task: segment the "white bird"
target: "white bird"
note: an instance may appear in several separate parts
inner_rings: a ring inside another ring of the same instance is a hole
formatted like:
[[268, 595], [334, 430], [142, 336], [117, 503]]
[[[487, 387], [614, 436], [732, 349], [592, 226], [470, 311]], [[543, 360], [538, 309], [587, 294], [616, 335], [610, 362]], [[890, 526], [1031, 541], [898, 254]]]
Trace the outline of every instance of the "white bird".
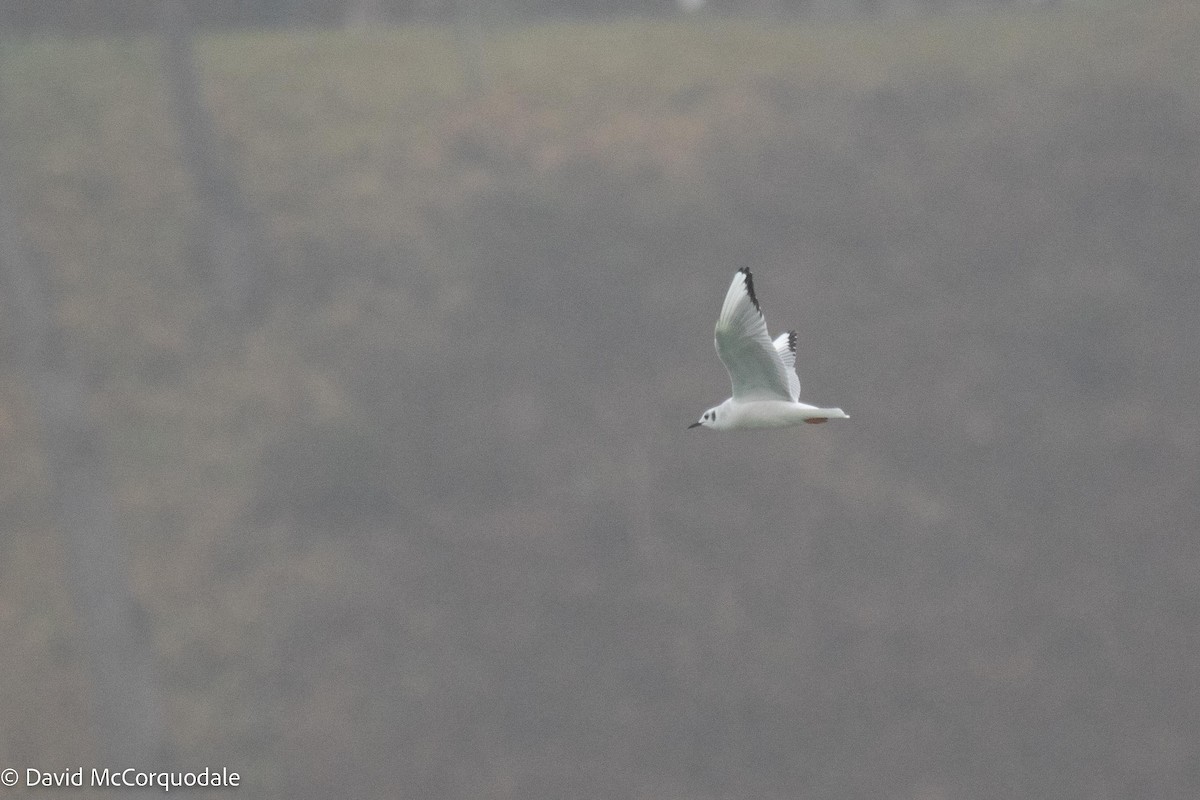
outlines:
[[819, 424], [829, 420], [850, 418], [839, 408], [821, 408], [799, 402], [800, 382], [795, 369], [796, 333], [790, 330], [772, 341], [756, 297], [750, 270], [743, 267], [736, 272], [726, 296], [715, 329], [715, 348], [731, 379], [732, 397], [705, 412], [690, 428], [699, 426], [720, 430], [787, 427], [802, 423]]

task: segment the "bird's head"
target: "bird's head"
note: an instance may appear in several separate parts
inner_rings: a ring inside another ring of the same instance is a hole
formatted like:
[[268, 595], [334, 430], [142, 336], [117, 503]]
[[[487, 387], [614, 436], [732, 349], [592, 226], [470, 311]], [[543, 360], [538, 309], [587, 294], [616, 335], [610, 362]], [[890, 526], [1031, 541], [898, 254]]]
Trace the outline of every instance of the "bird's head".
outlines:
[[708, 410], [701, 416], [699, 420], [688, 426], [689, 429], [697, 427], [704, 427], [715, 428], [718, 419], [718, 415], [721, 409], [721, 405]]

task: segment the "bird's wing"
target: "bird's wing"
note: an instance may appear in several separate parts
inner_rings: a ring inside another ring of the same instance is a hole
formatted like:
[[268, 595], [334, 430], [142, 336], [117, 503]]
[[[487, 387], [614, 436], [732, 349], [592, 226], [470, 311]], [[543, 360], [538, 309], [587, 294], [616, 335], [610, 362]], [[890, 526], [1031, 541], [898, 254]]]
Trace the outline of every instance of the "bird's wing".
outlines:
[[789, 393], [793, 401], [798, 401], [800, 390], [800, 382], [795, 366], [795, 360], [797, 337], [795, 331], [790, 331], [780, 335], [774, 341], [774, 346], [782, 361], [789, 388]]
[[755, 296], [751, 274], [747, 268], [741, 268], [735, 275], [726, 296], [716, 325], [714, 338], [716, 349], [730, 376], [733, 398], [740, 401], [759, 400], [792, 400], [792, 394], [783, 359], [768, 335], [766, 323]]

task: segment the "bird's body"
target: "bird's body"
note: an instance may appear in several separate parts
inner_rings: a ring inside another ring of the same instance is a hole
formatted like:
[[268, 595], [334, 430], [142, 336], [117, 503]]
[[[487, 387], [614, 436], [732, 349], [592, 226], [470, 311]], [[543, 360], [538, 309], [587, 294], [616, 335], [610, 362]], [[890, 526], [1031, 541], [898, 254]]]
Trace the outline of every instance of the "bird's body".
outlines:
[[790, 427], [802, 423], [814, 424], [849, 417], [839, 408], [822, 408], [799, 402], [800, 384], [795, 368], [796, 334], [792, 331], [771, 340], [754, 291], [752, 276], [746, 267], [736, 273], [725, 298], [714, 334], [716, 349], [730, 376], [733, 390], [732, 397], [704, 413], [698, 421], [688, 427], [707, 427], [717, 430]]
[[[769, 400], [740, 402], [730, 398], [712, 410], [716, 417], [706, 426], [718, 430], [790, 427], [802, 423], [816, 424], [823, 423], [832, 418], [848, 418], [840, 408], [822, 408], [798, 402]], [[704, 425], [701, 420], [697, 425]]]

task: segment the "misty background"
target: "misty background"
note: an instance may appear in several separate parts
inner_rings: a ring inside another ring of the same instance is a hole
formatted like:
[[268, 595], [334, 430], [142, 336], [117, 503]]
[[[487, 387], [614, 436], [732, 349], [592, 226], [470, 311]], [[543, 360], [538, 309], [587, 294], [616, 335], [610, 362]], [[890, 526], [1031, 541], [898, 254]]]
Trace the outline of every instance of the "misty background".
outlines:
[[[1200, 786], [1200, 5], [1182, 0], [712, 2], [692, 14], [668, 2], [357, 0], [4, 2], [0, 19], [0, 768], [236, 769], [242, 788], [194, 795], [278, 798], [1195, 798]], [[804, 400], [846, 409], [848, 423], [740, 435], [684, 429], [730, 390], [710, 340], [720, 302], [736, 268], [750, 267], [772, 332], [796, 328]]]

